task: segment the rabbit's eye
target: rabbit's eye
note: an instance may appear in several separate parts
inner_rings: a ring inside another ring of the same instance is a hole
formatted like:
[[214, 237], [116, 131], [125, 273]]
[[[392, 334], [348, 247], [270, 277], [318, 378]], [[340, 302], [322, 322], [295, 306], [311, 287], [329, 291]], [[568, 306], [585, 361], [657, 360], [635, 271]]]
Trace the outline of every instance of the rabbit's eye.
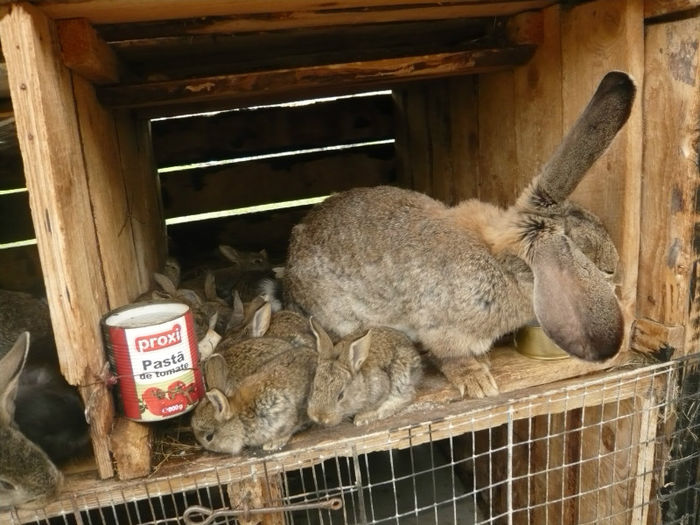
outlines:
[[337, 397], [337, 401], [339, 402], [343, 400], [345, 396], [344, 391], [343, 389], [338, 395]]
[[211, 432], [204, 436], [206, 441], [211, 442], [213, 440], [214, 434], [215, 433]]
[[7, 491], [13, 491], [15, 490], [15, 486], [11, 483], [4, 480], [0, 479], [0, 489]]

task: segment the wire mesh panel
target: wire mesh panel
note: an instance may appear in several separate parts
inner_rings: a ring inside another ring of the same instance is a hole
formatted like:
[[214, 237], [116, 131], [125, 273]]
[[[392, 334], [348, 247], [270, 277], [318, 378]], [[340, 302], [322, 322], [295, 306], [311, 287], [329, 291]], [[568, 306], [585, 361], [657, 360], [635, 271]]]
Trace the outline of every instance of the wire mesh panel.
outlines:
[[672, 362], [572, 381], [557, 389], [544, 387], [516, 395], [487, 400], [454, 402], [447, 406], [420, 408], [378, 425], [358, 429], [349, 424], [332, 429], [312, 429], [295, 438], [285, 450], [270, 454], [254, 453], [236, 457], [204, 453], [192, 445], [189, 452], [163, 462], [150, 478], [128, 482], [97, 482], [90, 478], [74, 479], [58, 500], [38, 509], [16, 509], [0, 515], [0, 521], [13, 523], [62, 524], [199, 524], [210, 523], [331, 525], [350, 524], [639, 524], [698, 524], [699, 408], [700, 354]]

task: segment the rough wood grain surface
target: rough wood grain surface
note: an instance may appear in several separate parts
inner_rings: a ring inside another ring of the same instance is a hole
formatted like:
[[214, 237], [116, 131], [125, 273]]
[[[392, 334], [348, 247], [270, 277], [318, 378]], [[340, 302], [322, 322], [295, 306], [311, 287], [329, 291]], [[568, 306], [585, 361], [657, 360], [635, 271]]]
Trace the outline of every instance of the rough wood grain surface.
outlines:
[[[206, 17], [224, 17], [230, 15], [236, 20], [247, 21], [246, 25], [238, 24], [234, 30], [248, 29], [263, 30], [316, 25], [340, 25], [357, 23], [360, 19], [367, 19], [377, 22], [404, 20], [440, 19], [462, 16], [494, 16], [512, 14], [551, 5], [556, 0], [520, 0], [502, 1], [468, 0], [426, 3], [420, 0], [353, 0], [330, 4], [322, 0], [295, 0], [284, 2], [273, 0], [262, 1], [248, 0], [233, 2], [225, 0], [207, 0], [194, 3], [189, 0], [102, 0], [74, 1], [38, 0], [41, 7], [51, 17], [56, 19], [85, 17], [97, 24]], [[0, 0], [0, 4], [7, 4], [12, 0]]]
[[100, 472], [104, 477], [113, 475], [108, 448], [108, 434], [113, 413], [112, 397], [100, 378], [105, 362], [98, 320], [109, 306], [90, 199], [88, 176], [81, 146], [80, 125], [77, 118], [70, 73], [60, 62], [57, 35], [51, 22], [36, 7], [18, 3], [0, 22], [0, 36], [11, 82], [12, 98], [16, 113], [18, 135], [24, 161], [27, 185], [43, 271], [46, 278], [46, 290], [62, 373], [70, 383], [78, 386], [92, 417], [91, 433], [95, 455]]
[[61, 48], [61, 56], [66, 67], [81, 75], [86, 79], [98, 85], [115, 83], [119, 81], [121, 66], [117, 57], [112, 50], [97, 34], [95, 30], [86, 19], [72, 19], [56, 22]]
[[109, 107], [137, 108], [165, 106], [179, 104], [225, 101], [230, 105], [266, 98], [272, 102], [289, 100], [300, 97], [341, 94], [348, 91], [363, 89], [373, 89], [403, 82], [499, 70], [525, 62], [535, 49], [531, 44], [512, 47], [472, 50], [458, 52], [382, 59], [338, 64], [322, 65], [189, 79], [103, 87], [100, 92], [100, 100]]
[[690, 319], [696, 315], [689, 311], [692, 300], [695, 267], [700, 254], [696, 241], [696, 224], [700, 217], [697, 198], [700, 179], [699, 157], [700, 85], [700, 17], [683, 20], [649, 25], [646, 29], [646, 68], [643, 98], [645, 112], [644, 125], [644, 158], [641, 203], [641, 248], [639, 252], [638, 309], [640, 316], [668, 326], [687, 326], [688, 352], [697, 351], [700, 332]]

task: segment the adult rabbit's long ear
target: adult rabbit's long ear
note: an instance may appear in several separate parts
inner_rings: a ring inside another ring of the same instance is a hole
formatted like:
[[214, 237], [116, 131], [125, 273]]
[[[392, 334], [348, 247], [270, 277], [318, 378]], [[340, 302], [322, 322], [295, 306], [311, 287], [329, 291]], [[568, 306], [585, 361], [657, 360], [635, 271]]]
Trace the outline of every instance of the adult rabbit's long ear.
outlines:
[[530, 255], [534, 278], [534, 307], [536, 316], [545, 333], [565, 351], [585, 360], [598, 361], [612, 357], [620, 348], [624, 332], [623, 317], [613, 289], [603, 274], [565, 235], [543, 233], [531, 247]]
[[636, 88], [632, 79], [625, 72], [613, 71], [604, 76], [589, 103], [567, 134], [558, 148], [537, 177], [519, 199], [518, 203], [519, 207], [546, 206], [560, 202], [569, 196], [589, 169], [608, 147], [617, 133], [628, 119], [635, 96]]
[[28, 351], [30, 338], [29, 332], [22, 332], [10, 350], [0, 360], [0, 422], [7, 424], [14, 418], [14, 402], [20, 373], [25, 363]]

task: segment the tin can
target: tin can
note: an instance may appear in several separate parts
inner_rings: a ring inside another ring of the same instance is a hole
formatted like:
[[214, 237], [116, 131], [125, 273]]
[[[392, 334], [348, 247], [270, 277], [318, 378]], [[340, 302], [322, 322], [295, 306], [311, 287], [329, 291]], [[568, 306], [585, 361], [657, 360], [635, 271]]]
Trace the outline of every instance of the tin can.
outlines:
[[118, 376], [118, 400], [125, 417], [138, 421], [158, 421], [178, 416], [191, 410], [204, 395], [205, 390], [199, 365], [199, 356], [192, 315], [187, 305], [175, 302], [145, 302], [132, 304], [109, 312], [102, 320], [102, 328], [105, 339], [108, 357], [114, 373]]

